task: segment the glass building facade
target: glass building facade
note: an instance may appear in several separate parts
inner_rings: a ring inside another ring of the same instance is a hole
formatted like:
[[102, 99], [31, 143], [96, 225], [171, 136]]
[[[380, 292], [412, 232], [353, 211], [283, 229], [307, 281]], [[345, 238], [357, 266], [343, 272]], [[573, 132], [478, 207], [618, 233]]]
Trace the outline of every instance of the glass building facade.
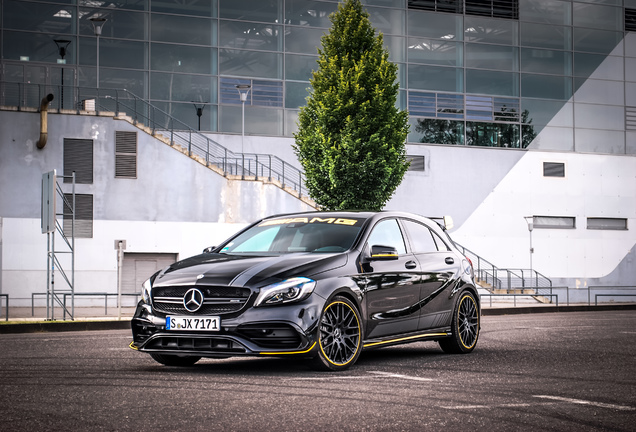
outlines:
[[[411, 127], [408, 143], [419, 143], [518, 148], [532, 147], [549, 150], [622, 154], [635, 154], [634, 136], [636, 128], [636, 80], [636, 49], [623, 43], [627, 31], [636, 30], [636, 0], [564, 1], [560, 0], [363, 0], [375, 28], [382, 32], [391, 60], [399, 65], [400, 107], [409, 110]], [[295, 131], [299, 107], [305, 103], [321, 37], [330, 28], [329, 14], [336, 10], [338, 2], [319, 0], [61, 0], [55, 1], [0, 0], [0, 81], [90, 87], [109, 88], [124, 88], [197, 129], [197, 107], [202, 107], [201, 130], [222, 133], [241, 133], [241, 102], [235, 85], [248, 83], [252, 87], [245, 105], [246, 134], [290, 137]], [[106, 18], [99, 44], [90, 19]], [[549, 139], [535, 140], [543, 131]]]

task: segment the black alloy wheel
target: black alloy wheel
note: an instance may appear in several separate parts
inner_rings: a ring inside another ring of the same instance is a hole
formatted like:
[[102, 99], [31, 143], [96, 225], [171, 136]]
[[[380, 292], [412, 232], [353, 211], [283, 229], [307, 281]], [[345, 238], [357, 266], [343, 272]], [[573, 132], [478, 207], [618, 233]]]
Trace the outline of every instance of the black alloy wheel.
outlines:
[[319, 346], [318, 353], [314, 359], [314, 366], [321, 370], [330, 370], [335, 371], [344, 370], [354, 364], [360, 354], [362, 346], [362, 326], [359, 312], [354, 304], [345, 297], [336, 297], [327, 303], [323, 310], [318, 331], [318, 342]]
[[149, 355], [156, 361], [161, 364], [168, 366], [174, 366], [187, 367], [192, 366], [202, 357], [194, 356], [186, 356], [168, 355], [152, 353]]
[[452, 337], [439, 340], [440, 346], [444, 352], [458, 354], [471, 352], [475, 347], [478, 339], [480, 327], [480, 315], [476, 300], [470, 292], [463, 292], [458, 302], [453, 315], [452, 330]]

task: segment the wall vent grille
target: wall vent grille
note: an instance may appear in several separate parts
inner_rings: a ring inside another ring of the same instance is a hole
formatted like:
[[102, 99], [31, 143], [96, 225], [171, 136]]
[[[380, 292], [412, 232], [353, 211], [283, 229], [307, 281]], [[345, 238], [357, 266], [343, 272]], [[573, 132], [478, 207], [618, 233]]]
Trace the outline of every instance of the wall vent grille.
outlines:
[[[89, 194], [75, 194], [75, 230], [74, 234], [75, 238], [93, 238], [93, 195]], [[63, 229], [64, 233], [67, 237], [71, 237], [72, 233], [72, 214], [73, 194], [64, 194], [65, 201], [63, 215]]]
[[543, 177], [565, 177], [565, 163], [551, 162], [543, 162]]
[[117, 131], [115, 133], [115, 178], [137, 178], [137, 132]]
[[64, 170], [64, 183], [72, 183], [71, 175], [75, 171], [75, 182], [81, 184], [93, 184], [93, 141], [89, 139], [78, 139], [64, 138], [63, 158]]

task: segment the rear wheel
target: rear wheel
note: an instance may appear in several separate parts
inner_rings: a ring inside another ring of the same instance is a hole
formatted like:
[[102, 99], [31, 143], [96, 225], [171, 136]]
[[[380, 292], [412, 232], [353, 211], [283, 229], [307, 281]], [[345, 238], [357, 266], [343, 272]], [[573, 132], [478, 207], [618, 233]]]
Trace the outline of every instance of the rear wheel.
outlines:
[[451, 329], [453, 333], [451, 337], [439, 340], [439, 344], [444, 352], [456, 354], [471, 352], [475, 347], [478, 339], [480, 324], [479, 308], [473, 295], [469, 292], [463, 292], [455, 308]]
[[316, 369], [337, 371], [344, 370], [354, 364], [360, 354], [362, 346], [362, 326], [359, 312], [354, 304], [345, 297], [335, 297], [326, 304], [323, 310], [318, 331], [318, 353], [313, 360]]
[[157, 362], [167, 366], [179, 366], [186, 367], [194, 365], [202, 357], [194, 356], [183, 356], [171, 355], [157, 354], [153, 353], [149, 355]]

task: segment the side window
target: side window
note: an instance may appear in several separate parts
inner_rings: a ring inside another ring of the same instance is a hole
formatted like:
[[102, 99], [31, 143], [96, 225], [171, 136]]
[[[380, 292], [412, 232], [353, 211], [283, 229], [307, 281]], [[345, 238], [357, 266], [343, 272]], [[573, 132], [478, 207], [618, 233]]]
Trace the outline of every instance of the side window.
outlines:
[[369, 246], [380, 245], [394, 247], [398, 252], [401, 255], [406, 253], [406, 249], [403, 237], [397, 221], [394, 219], [388, 219], [380, 222], [374, 227], [368, 239]]
[[404, 224], [408, 233], [413, 249], [413, 253], [427, 253], [441, 251], [448, 251], [449, 249], [445, 242], [440, 237], [440, 236], [423, 224], [409, 220], [403, 220]]
[[431, 232], [429, 228], [419, 223], [408, 220], [403, 220], [404, 224], [408, 233], [414, 253], [429, 253], [438, 251], [438, 248]]
[[449, 251], [449, 249], [447, 245], [437, 234], [433, 232], [433, 238], [437, 246], [437, 250], [440, 251]]

